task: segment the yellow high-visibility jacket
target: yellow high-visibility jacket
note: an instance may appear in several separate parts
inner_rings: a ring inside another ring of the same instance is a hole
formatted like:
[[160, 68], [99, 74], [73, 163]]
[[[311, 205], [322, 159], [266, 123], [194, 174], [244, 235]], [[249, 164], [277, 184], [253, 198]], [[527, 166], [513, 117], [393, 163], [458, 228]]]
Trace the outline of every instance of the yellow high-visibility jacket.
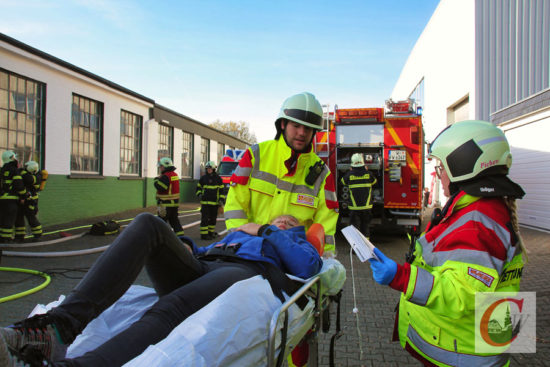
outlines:
[[[291, 149], [282, 137], [277, 140], [266, 141], [250, 147], [241, 160], [231, 179], [231, 184], [227, 197], [225, 208], [226, 225], [228, 229], [234, 228], [249, 222], [264, 224], [268, 223], [276, 217], [285, 214], [292, 215], [308, 228], [314, 223], [321, 223], [325, 230], [325, 252], [335, 254], [335, 242], [334, 237], [338, 215], [337, 211], [338, 205], [336, 197], [334, 179], [327, 166], [323, 166], [322, 171], [312, 185], [306, 184], [306, 178], [312, 166], [321, 160], [315, 153], [311, 152], [298, 154]], [[288, 167], [284, 162], [290, 163], [292, 154], [298, 155], [294, 167]]]
[[518, 292], [523, 268], [522, 253], [515, 234], [510, 230], [510, 214], [502, 198], [479, 198], [460, 192], [454, 199], [441, 222], [429, 229], [416, 243], [415, 259], [411, 264], [399, 265], [397, 275], [389, 286], [402, 290], [398, 315], [398, 332], [401, 345], [418, 358], [438, 366], [507, 366], [509, 356], [497, 353], [491, 354], [475, 353], [475, 292]]

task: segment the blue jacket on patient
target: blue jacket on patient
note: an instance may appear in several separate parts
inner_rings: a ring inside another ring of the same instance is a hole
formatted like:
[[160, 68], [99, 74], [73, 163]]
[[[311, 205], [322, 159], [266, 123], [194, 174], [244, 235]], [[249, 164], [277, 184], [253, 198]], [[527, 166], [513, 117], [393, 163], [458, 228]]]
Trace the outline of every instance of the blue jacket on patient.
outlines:
[[227, 247], [231, 247], [235, 250], [234, 255], [247, 260], [253, 260], [272, 263], [278, 267], [284, 272], [302, 278], [308, 278], [318, 273], [322, 266], [322, 260], [317, 251], [306, 239], [304, 227], [300, 226], [282, 230], [273, 225], [271, 225], [261, 231], [261, 236], [250, 235], [241, 231], [235, 231], [230, 233], [221, 240], [205, 247], [198, 247], [192, 242], [194, 255], [203, 255], [212, 249]]

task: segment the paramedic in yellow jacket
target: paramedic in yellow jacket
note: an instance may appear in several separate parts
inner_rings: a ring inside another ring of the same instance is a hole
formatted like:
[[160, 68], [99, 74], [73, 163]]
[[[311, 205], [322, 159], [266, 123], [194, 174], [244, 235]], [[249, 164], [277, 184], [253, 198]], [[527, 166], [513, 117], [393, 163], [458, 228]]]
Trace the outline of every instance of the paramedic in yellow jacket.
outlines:
[[268, 222], [281, 214], [290, 213], [308, 228], [314, 223], [323, 223], [326, 234], [325, 256], [333, 256], [335, 252], [334, 236], [336, 228], [338, 203], [335, 193], [334, 179], [329, 169], [313, 151], [312, 141], [314, 132], [322, 128], [322, 106], [311, 93], [304, 92], [285, 99], [275, 124], [277, 132], [275, 139], [254, 145], [246, 151], [231, 179], [231, 185], [225, 205], [225, 215], [227, 228], [232, 229], [249, 222]]
[[518, 292], [523, 266], [523, 244], [519, 234], [515, 200], [525, 195], [521, 187], [510, 180], [507, 175], [512, 162], [509, 145], [502, 131], [492, 124], [484, 121], [462, 121], [449, 126], [438, 135], [429, 148], [429, 156], [438, 160], [436, 172], [440, 178], [444, 193], [449, 199], [440, 214], [436, 216], [416, 243], [416, 248], [409, 258], [410, 263], [399, 265], [375, 248], [379, 260], [370, 259], [374, 279], [379, 283], [387, 285], [401, 292], [397, 325], [400, 344], [411, 354], [428, 366], [509, 366], [508, 354], [476, 352], [475, 311], [475, 292]]

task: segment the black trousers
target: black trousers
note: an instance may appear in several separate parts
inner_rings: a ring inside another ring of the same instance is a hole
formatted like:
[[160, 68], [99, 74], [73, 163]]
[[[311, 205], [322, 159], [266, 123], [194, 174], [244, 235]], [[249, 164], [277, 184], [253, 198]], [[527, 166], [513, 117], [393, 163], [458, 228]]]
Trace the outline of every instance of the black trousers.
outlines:
[[369, 226], [371, 219], [371, 209], [367, 210], [350, 210], [350, 224], [353, 225], [360, 230], [361, 233], [366, 237], [370, 237], [370, 230]]
[[169, 223], [173, 230], [177, 235], [184, 235], [184, 231], [179, 220], [178, 215], [178, 207], [165, 207], [165, 215], [160, 217], [166, 222]]
[[69, 329], [70, 339], [74, 339], [89, 322], [120, 298], [134, 281], [144, 266], [160, 298], [140, 319], [125, 330], [94, 350], [78, 358], [56, 362], [53, 366], [120, 366], [143, 352], [149, 345], [157, 343], [163, 339], [186, 318], [210, 302], [237, 281], [243, 280], [259, 274], [258, 268], [242, 263], [197, 260], [168, 226], [160, 218], [148, 213], [144, 213], [137, 216], [98, 259], [83, 279], [59, 306], [48, 312], [64, 321], [59, 323]]
[[0, 239], [5, 242], [10, 241], [14, 235], [14, 227], [17, 215], [18, 207], [18, 199], [0, 199]]
[[212, 205], [202, 204], [201, 209], [201, 213], [200, 232], [201, 236], [207, 235], [209, 234], [213, 234], [216, 225], [218, 210], [219, 205]]
[[15, 224], [15, 238], [19, 238], [23, 239], [26, 233], [25, 224], [25, 219], [26, 219], [30, 227], [34, 237], [37, 238], [42, 235], [42, 229], [41, 224], [37, 218], [38, 208], [38, 200], [31, 200], [33, 201], [28, 201], [23, 204], [19, 204]]

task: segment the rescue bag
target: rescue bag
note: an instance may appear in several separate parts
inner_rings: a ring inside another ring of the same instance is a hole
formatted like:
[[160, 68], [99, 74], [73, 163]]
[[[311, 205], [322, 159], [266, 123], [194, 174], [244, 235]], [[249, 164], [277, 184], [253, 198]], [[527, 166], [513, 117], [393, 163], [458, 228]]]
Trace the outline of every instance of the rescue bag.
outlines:
[[93, 235], [109, 235], [118, 233], [120, 229], [120, 226], [116, 221], [112, 220], [108, 220], [106, 221], [98, 222], [92, 225], [90, 230], [90, 234]]

